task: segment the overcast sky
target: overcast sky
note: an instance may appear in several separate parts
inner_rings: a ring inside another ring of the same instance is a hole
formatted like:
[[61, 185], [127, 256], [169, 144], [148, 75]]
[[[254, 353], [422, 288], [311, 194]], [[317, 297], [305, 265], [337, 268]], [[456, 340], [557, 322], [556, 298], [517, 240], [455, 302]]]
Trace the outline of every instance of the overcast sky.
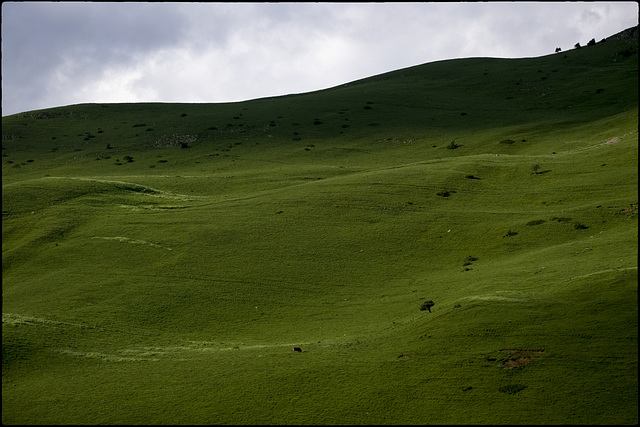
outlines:
[[557, 46], [569, 51], [578, 42], [584, 45], [593, 37], [597, 41], [638, 24], [638, 4], [634, 2], [531, 2], [283, 3], [202, 3], [44, 2], [2, 2], [2, 115], [79, 103], [142, 102], [230, 102], [323, 89], [366, 77], [419, 64], [447, 59], [471, 57], [519, 58], [552, 54]]

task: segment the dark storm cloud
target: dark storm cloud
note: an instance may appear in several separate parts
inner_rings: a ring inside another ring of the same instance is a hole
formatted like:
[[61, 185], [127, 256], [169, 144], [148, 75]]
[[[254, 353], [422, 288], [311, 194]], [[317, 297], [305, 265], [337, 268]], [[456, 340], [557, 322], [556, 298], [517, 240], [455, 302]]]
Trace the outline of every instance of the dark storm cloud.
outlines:
[[[178, 45], [184, 35], [185, 17], [167, 5], [157, 4], [131, 4], [123, 8], [121, 3], [2, 3], [3, 102], [13, 103], [25, 99], [48, 99], [50, 94], [58, 94], [61, 89], [70, 91], [100, 74], [105, 65], [113, 66], [124, 65], [134, 62], [141, 55], [153, 50]], [[11, 84], [10, 88], [4, 87], [7, 82]]]
[[634, 2], [580, 3], [576, 2], [354, 3], [85, 3], [4, 2], [2, 6], [2, 57], [3, 115], [30, 110], [83, 102], [227, 102], [321, 89], [392, 70], [437, 60], [476, 56], [509, 57], [539, 56], [553, 53], [555, 48], [570, 49], [577, 42], [584, 44], [592, 38], [600, 39], [637, 24], [638, 5]]

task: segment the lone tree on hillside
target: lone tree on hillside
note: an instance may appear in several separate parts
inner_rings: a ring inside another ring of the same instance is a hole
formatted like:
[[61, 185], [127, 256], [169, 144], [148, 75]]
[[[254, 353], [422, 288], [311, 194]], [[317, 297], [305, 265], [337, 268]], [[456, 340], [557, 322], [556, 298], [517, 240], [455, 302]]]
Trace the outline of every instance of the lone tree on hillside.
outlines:
[[433, 307], [435, 305], [433, 301], [431, 300], [423, 302], [423, 303], [420, 308], [421, 311], [428, 310], [431, 314], [431, 307]]

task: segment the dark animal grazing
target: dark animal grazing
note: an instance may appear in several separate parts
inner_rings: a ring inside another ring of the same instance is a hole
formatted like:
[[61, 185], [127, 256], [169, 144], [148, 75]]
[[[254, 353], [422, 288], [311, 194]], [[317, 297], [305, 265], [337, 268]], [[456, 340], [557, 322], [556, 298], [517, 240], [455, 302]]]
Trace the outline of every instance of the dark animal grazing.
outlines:
[[299, 347], [293, 347], [293, 352], [302, 352], [301, 348]]

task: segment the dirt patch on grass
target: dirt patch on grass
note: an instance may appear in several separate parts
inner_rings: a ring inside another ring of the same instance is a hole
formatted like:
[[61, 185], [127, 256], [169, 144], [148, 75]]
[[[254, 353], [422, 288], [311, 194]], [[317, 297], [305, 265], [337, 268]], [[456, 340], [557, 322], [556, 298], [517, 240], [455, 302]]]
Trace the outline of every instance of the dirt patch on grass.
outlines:
[[507, 368], [519, 368], [532, 362], [528, 357], [520, 357], [515, 359], [511, 359], [504, 361], [503, 366]]
[[536, 354], [546, 354], [546, 351], [542, 350], [533, 350], [513, 349], [502, 349], [501, 352], [503, 353], [515, 355], [524, 356]]
[[513, 356], [503, 362], [503, 367], [511, 369], [517, 369], [529, 364], [533, 362], [530, 356], [535, 355], [543, 355], [547, 352], [543, 350], [535, 350], [513, 349], [502, 349], [501, 352]]
[[637, 215], [638, 211], [638, 203], [632, 203], [631, 205], [630, 203], [630, 208], [626, 208], [622, 209], [617, 213], [621, 214], [632, 215]]
[[599, 144], [602, 145], [607, 145], [614, 144], [620, 142], [621, 139], [619, 137], [616, 137], [612, 138], [603, 143]]

